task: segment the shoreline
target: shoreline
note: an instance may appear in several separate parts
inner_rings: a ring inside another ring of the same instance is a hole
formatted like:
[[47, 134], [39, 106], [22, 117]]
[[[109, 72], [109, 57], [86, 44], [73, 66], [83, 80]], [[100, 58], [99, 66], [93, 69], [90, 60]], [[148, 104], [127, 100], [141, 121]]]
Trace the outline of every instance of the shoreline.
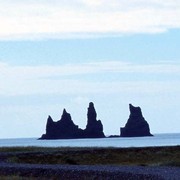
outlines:
[[173, 146], [180, 145], [180, 133], [176, 133], [178, 134], [158, 134], [152, 137], [148, 136], [149, 137], [145, 137], [121, 138], [121, 137], [92, 139], [69, 139], [49, 140], [37, 140], [37, 138], [31, 138], [5, 139], [1, 139], [0, 142], [0, 147], [11, 147], [16, 146], [20, 147], [24, 146], [29, 147], [29, 146], [48, 147], [98, 147], [140, 147], [169, 146]]

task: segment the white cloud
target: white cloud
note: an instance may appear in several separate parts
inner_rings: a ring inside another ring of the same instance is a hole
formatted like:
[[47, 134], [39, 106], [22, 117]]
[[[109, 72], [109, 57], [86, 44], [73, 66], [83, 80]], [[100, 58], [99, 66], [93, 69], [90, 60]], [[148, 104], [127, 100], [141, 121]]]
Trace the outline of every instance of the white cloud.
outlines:
[[[153, 79], [146, 81], [144, 76], [148, 74], [151, 75], [157, 74], [157, 76], [170, 75], [174, 77], [180, 76], [180, 64], [154, 64], [140, 65], [129, 63], [125, 63], [117, 61], [110, 61], [108, 62], [88, 63], [75, 65], [73, 64], [57, 66], [11, 66], [4, 63], [0, 63], [0, 80], [1, 84], [0, 89], [0, 95], [12, 95], [43, 94], [76, 94], [99, 93], [112, 93], [129, 92], [133, 91], [135, 93], [141, 92], [152, 93], [158, 93], [162, 91], [175, 92], [179, 91], [177, 84], [179, 84], [177, 78], [172, 81], [172, 79], [166, 80], [161, 79], [161, 81], [153, 80]], [[127, 77], [131, 77], [129, 81], [127, 78], [126, 82], [119, 80], [109, 81], [109, 77], [113, 75], [113, 73], [118, 73], [120, 77], [125, 72]], [[137, 76], [138, 72], [142, 76], [140, 81], [132, 80], [132, 75], [134, 78], [134, 72]], [[106, 74], [102, 83], [98, 77], [99, 73]], [[97, 76], [95, 80], [89, 80], [93, 74]], [[78, 77], [81, 75], [81, 78]]]
[[129, 33], [157, 33], [166, 31], [172, 28], [180, 28], [180, 0], [151, 0], [147, 2], [146, 0], [111, 0], [113, 1], [105, 0], [75, 0], [65, 1], [49, 0], [41, 1], [43, 0], [36, 1], [10, 0], [4, 1], [0, 0], [0, 20], [1, 24], [0, 35], [0, 39], [14, 39], [24, 38], [28, 39], [39, 38], [64, 38], [77, 36], [80, 37], [87, 34], [92, 35], [101, 35]]
[[23, 79], [28, 79], [32, 80], [32, 79], [61, 77], [78, 75], [100, 73], [146, 73], [144, 74], [151, 73], [166, 73], [179, 75], [180, 73], [180, 64], [178, 63], [170, 62], [168, 63], [162, 62], [154, 64], [137, 64], [128, 62], [116, 61], [104, 61], [100, 62], [93, 62], [78, 64], [67, 64], [56, 66], [45, 65], [37, 66], [12, 66], [7, 64], [3, 62], [0, 63], [0, 67], [1, 71], [0, 70], [1, 77], [2, 79], [6, 77], [16, 78]]

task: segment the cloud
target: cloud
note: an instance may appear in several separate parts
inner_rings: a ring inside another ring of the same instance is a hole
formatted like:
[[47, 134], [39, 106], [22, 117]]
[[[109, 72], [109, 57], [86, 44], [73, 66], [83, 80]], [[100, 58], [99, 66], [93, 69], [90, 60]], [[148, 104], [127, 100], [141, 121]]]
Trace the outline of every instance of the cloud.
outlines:
[[77, 64], [65, 64], [57, 66], [50, 65], [32, 66], [12, 66], [6, 63], [2, 62], [1, 61], [0, 66], [1, 71], [0, 73], [2, 79], [6, 77], [25, 79], [37, 79], [55, 77], [60, 77], [64, 78], [69, 76], [82, 75], [89, 74], [110, 73], [137, 73], [152, 74], [157, 73], [157, 74], [161, 73], [168, 74], [174, 74], [179, 75], [180, 73], [180, 65], [179, 63], [171, 62], [169, 60], [169, 63], [161, 62], [154, 64], [139, 64], [127, 62], [119, 61], [103, 61], [99, 62], [93, 62]]
[[0, 20], [1, 24], [0, 35], [0, 39], [27, 39], [60, 38], [87, 37], [102, 36], [100, 35], [107, 36], [118, 35], [130, 33], [157, 33], [164, 32], [172, 28], [180, 28], [180, 0], [169, 1], [171, 0], [151, 0], [147, 2], [146, 0], [114, 0], [110, 1], [106, 0], [72, 0], [68, 1], [46, 0], [42, 1], [42, 0], [37, 1], [11, 0], [4, 1], [0, 0]]
[[[84, 94], [105, 93], [103, 94], [112, 93], [129, 92], [137, 93], [141, 92], [148, 93], [159, 93], [162, 91], [175, 92], [179, 91], [177, 84], [179, 84], [178, 78], [173, 78], [175, 77], [179, 77], [180, 73], [180, 64], [166, 64], [162, 63], [156, 64], [140, 64], [126, 63], [118, 61], [108, 61], [106, 62], [96, 62], [80, 64], [67, 64], [59, 66], [12, 66], [5, 63], [0, 63], [0, 80], [1, 84], [0, 89], [0, 95], [3, 96], [30, 95], [35, 94]], [[114, 73], [120, 77], [125, 73], [126, 80], [121, 79], [117, 79], [112, 81], [110, 77], [114, 76]], [[152, 78], [147, 81], [145, 76], [149, 75], [149, 77], [156, 75], [161, 78], [161, 80], [156, 80]], [[165, 80], [162, 80], [164, 75], [169, 75], [174, 76]], [[104, 76], [103, 81], [99, 78], [98, 78], [101, 73]], [[137, 81], [135, 76], [140, 75], [140, 79]], [[92, 76], [96, 76], [96, 79], [92, 78]]]

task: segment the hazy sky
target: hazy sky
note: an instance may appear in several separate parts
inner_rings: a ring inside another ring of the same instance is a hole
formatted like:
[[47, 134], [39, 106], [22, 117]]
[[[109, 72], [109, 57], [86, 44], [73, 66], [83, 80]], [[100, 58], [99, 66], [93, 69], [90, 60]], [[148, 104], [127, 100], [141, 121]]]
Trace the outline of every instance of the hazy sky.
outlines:
[[81, 128], [85, 128], [87, 121], [87, 109], [89, 102], [93, 101], [98, 115], [104, 126], [105, 135], [114, 134], [119, 134], [120, 127], [124, 126], [129, 116], [128, 103], [141, 107], [143, 115], [148, 122], [152, 133], [165, 133], [180, 132], [180, 7], [180, 0], [174, 0], [67, 0], [0, 0], [0, 96], [0, 138], [39, 137], [45, 132], [46, 121], [49, 114], [56, 121], [60, 119], [64, 107], [70, 113], [74, 122]]

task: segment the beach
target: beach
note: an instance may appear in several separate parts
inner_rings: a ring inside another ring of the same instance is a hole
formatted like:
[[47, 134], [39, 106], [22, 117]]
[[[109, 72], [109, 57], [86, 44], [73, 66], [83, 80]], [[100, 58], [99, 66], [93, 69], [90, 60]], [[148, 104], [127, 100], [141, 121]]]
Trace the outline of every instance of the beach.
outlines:
[[7, 178], [12, 177], [16, 178], [33, 179], [179, 179], [180, 175], [180, 146], [172, 146], [170, 147], [155, 147], [133, 148], [51, 148], [29, 147], [20, 147], [0, 148], [0, 177]]
[[88, 165], [79, 166], [75, 165], [76, 166], [70, 165], [40, 165], [18, 164], [2, 164], [1, 162], [0, 167], [0, 172], [1, 176], [8, 177], [18, 175], [18, 177], [28, 178], [45, 179], [110, 179], [108, 180], [117, 179], [136, 179], [143, 180], [141, 179], [154, 180], [160, 180], [167, 179], [172, 180], [170, 179], [178, 180], [180, 176], [179, 168], [171, 167], [153, 167], [131, 166], [111, 166], [103, 165], [99, 166], [95, 165], [88, 166]]

